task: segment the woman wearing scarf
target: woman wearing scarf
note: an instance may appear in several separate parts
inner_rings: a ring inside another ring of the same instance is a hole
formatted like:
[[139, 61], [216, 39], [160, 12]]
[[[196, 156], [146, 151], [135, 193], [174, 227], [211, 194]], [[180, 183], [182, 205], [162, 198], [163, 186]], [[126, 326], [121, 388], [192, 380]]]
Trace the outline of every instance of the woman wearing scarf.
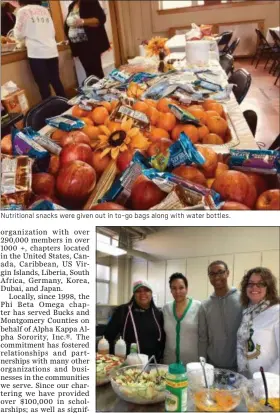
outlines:
[[191, 362], [198, 362], [198, 314], [201, 303], [187, 296], [188, 290], [188, 282], [185, 276], [180, 273], [174, 273], [169, 280], [170, 289], [174, 299], [174, 301], [168, 303], [163, 307], [164, 327], [166, 335], [166, 342], [164, 356], [164, 363], [167, 364], [182, 362], [184, 365]]
[[130, 351], [130, 345], [136, 342], [138, 349], [138, 353], [146, 354], [150, 358], [153, 354], [159, 362], [163, 354], [165, 339], [165, 335], [163, 329], [163, 317], [161, 312], [155, 305], [152, 296], [152, 287], [145, 281], [140, 280], [133, 284], [133, 295], [129, 303], [119, 306], [116, 310], [106, 328], [104, 336], [110, 342], [110, 353], [113, 354], [115, 341], [120, 335], [124, 339], [127, 345], [127, 355]]
[[279, 355], [280, 351], [279, 344], [280, 300], [277, 292], [276, 279], [268, 268], [258, 267], [248, 271], [241, 283], [241, 302], [245, 308], [243, 315], [241, 324], [237, 334], [237, 351], [238, 371], [251, 379], [253, 373], [258, 372], [261, 366], [263, 367], [265, 372], [280, 374], [279, 368], [280, 362]]

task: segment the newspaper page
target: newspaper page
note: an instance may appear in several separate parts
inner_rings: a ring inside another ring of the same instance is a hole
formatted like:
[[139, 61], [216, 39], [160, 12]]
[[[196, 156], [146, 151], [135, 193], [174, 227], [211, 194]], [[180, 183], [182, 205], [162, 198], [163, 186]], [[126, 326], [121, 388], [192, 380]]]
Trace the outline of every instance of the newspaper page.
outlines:
[[74, 413], [95, 411], [94, 383], [95, 331], [95, 294], [94, 279], [95, 233], [94, 226], [81, 221], [60, 217], [51, 212], [36, 214], [24, 214], [21, 219], [15, 215], [7, 219], [1, 217], [0, 243], [1, 271], [1, 321], [0, 326], [1, 338], [0, 343], [1, 348], [0, 365], [1, 373], [0, 388], [0, 405], [1, 413], [69, 412]]

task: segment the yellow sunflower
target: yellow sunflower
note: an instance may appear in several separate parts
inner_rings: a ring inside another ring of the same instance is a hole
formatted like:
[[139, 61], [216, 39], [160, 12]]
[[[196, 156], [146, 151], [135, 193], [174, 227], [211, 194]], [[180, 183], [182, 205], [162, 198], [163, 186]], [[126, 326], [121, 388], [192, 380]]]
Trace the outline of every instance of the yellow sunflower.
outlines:
[[101, 158], [110, 153], [111, 158], [115, 160], [118, 156], [120, 152], [123, 152], [130, 149], [141, 149], [145, 150], [150, 146], [150, 142], [141, 132], [139, 128], [133, 126], [133, 120], [125, 117], [120, 125], [120, 129], [116, 130], [112, 127], [110, 130], [110, 124], [107, 126], [103, 125], [98, 127], [103, 133], [103, 135], [99, 135], [95, 146], [95, 150], [102, 150]]
[[151, 38], [146, 47], [146, 55], [150, 57], [155, 55], [158, 56], [161, 51], [165, 51], [163, 52], [167, 55], [170, 54], [170, 50], [165, 46], [165, 42], [169, 39], [156, 36], [156, 37]]

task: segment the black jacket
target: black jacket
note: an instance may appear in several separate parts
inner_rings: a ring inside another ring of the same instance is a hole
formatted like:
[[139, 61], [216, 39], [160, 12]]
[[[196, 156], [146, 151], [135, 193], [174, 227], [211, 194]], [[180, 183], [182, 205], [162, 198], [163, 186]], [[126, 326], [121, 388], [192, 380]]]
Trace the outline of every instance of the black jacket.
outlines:
[[[106, 16], [98, 0], [80, 0], [80, 18], [84, 19], [89, 18], [97, 18], [101, 24], [97, 27], [84, 27], [84, 29], [88, 39], [88, 41], [79, 43], [72, 43], [68, 37], [69, 27], [66, 23], [67, 18], [66, 18], [64, 26], [65, 33], [69, 41], [70, 46], [73, 56], [79, 56], [79, 49], [83, 48], [87, 50], [89, 54], [91, 53], [100, 54], [104, 52], [110, 48], [110, 44], [107, 35], [104, 25], [106, 21]], [[70, 5], [68, 9], [68, 15], [72, 10], [74, 6], [77, 1], [75, 0]]]
[[[150, 308], [146, 310], [141, 309], [134, 301], [132, 307], [132, 312], [137, 332], [140, 348], [140, 352], [149, 356], [155, 355], [158, 363], [163, 356], [165, 341], [165, 335], [163, 327], [163, 314], [153, 303]], [[110, 342], [110, 353], [114, 354], [114, 345], [116, 340], [119, 336], [123, 336], [123, 332], [128, 312], [128, 308], [129, 304], [125, 304], [118, 307], [112, 317], [105, 330], [105, 338]], [[123, 338], [127, 345], [127, 354], [129, 354], [131, 343], [137, 343], [131, 318], [129, 314], [127, 321], [127, 323]], [[155, 320], [156, 317], [157, 323]]]

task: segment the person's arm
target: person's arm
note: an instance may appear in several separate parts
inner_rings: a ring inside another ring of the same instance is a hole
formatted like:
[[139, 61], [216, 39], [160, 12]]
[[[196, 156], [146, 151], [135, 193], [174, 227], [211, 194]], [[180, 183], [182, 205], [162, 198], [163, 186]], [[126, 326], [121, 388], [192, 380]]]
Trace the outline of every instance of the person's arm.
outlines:
[[198, 317], [198, 355], [199, 357], [203, 357], [207, 360], [208, 337], [208, 332], [206, 316], [205, 311], [202, 305], [201, 305], [199, 310]]
[[104, 337], [109, 341], [110, 345], [110, 353], [113, 354], [114, 350], [114, 342], [118, 335], [118, 334], [122, 333], [122, 324], [123, 320], [124, 310], [123, 306], [119, 306], [115, 311], [109, 322], [106, 327], [104, 335]]
[[13, 30], [15, 38], [19, 40], [23, 40], [26, 36], [26, 24], [28, 17], [26, 10], [23, 10], [19, 9], [16, 16], [16, 23]]
[[91, 3], [89, 3], [91, 7], [90, 13], [88, 13], [94, 17], [86, 18], [81, 18], [76, 20], [75, 25], [75, 26], [80, 27], [80, 26], [91, 27], [99, 27], [100, 25], [104, 25], [106, 21], [106, 16], [103, 10], [98, 1], [94, 1]]
[[268, 371], [269, 372], [274, 373], [278, 375], [280, 374], [280, 351], [279, 334], [280, 334], [279, 327], [279, 320], [274, 326], [274, 335], [277, 347], [277, 358], [273, 364]]

